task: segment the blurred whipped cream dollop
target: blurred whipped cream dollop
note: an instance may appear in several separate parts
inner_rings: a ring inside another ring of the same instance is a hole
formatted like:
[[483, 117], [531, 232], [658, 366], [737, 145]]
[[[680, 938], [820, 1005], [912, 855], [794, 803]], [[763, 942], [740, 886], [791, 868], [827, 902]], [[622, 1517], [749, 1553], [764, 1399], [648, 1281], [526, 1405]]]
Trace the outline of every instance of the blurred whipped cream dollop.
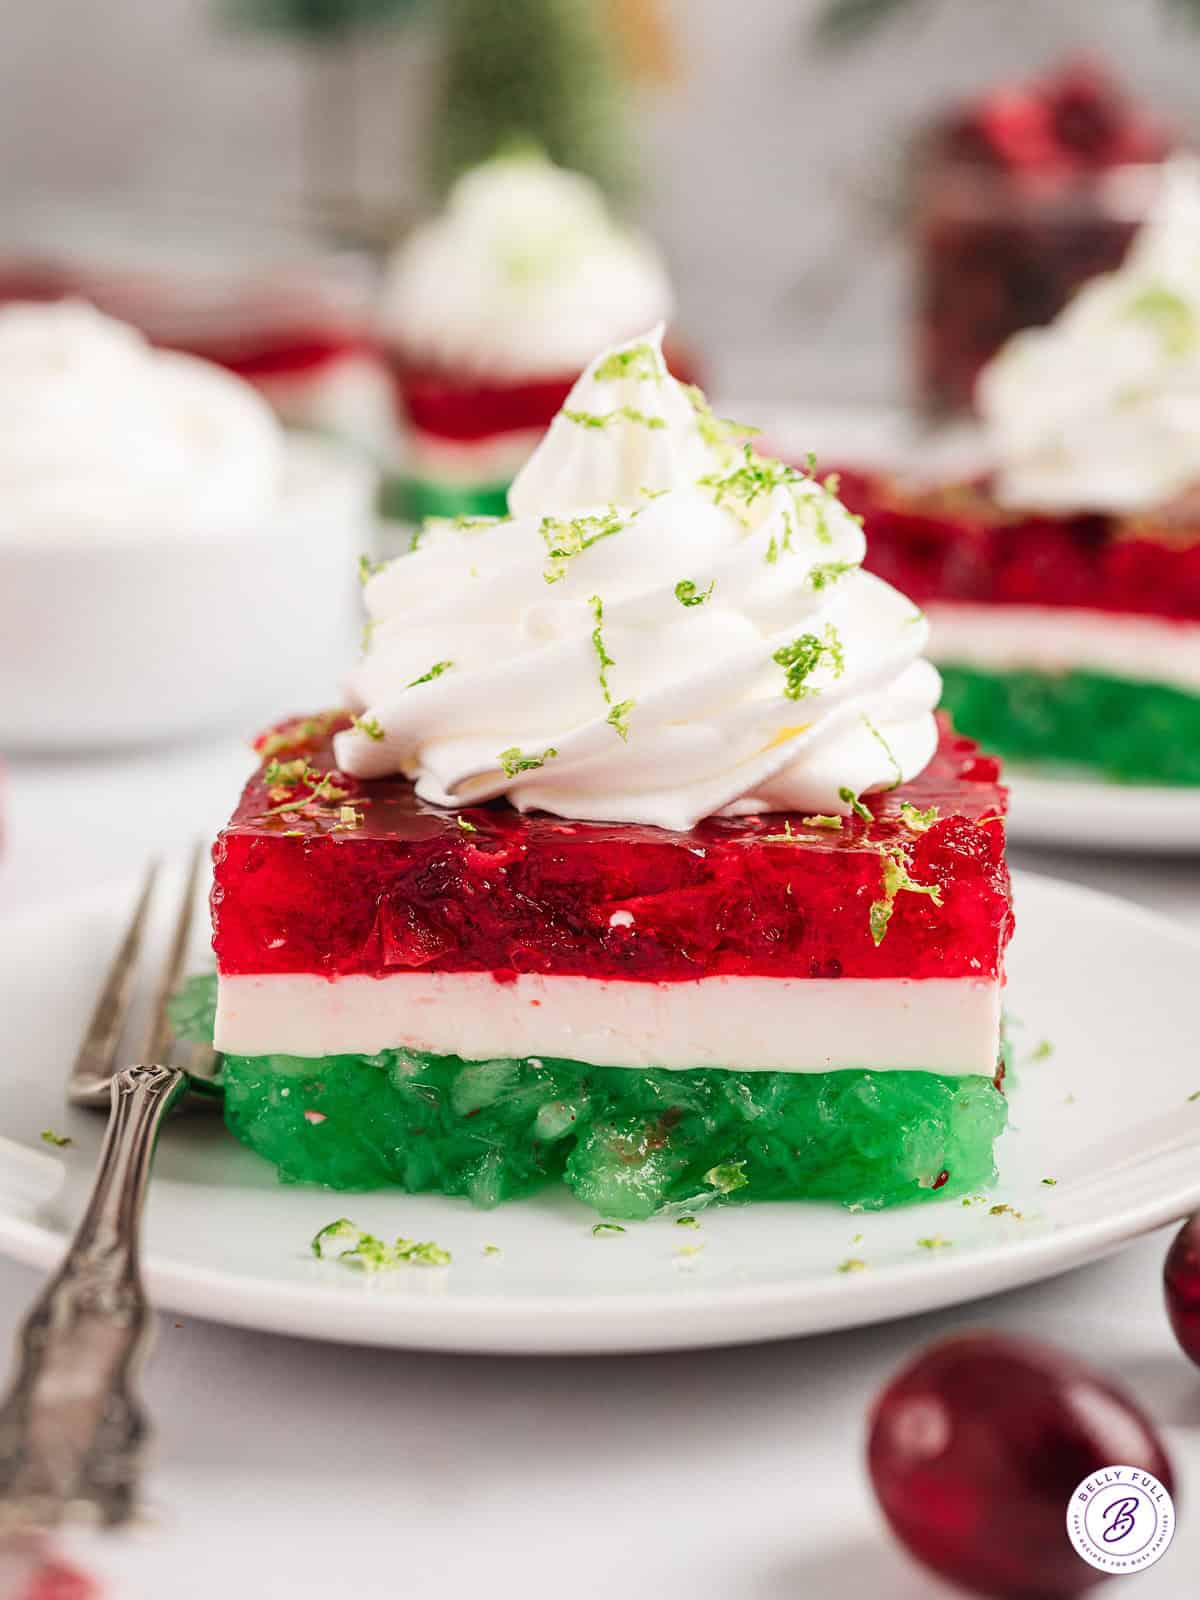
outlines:
[[539, 153], [523, 152], [499, 155], [459, 178], [441, 215], [419, 227], [399, 246], [385, 287], [382, 318], [386, 334], [410, 361], [512, 380], [568, 375], [580, 370], [597, 350], [670, 316], [672, 295], [663, 263], [651, 243], [613, 217], [600, 190], [589, 179], [556, 166]]
[[520, 809], [541, 809], [568, 818], [643, 822], [682, 830], [705, 816], [789, 809], [844, 814], [861, 792], [889, 788], [920, 773], [935, 749], [939, 675], [922, 657], [927, 625], [908, 599], [861, 569], [863, 532], [829, 489], [805, 472], [753, 455], [702, 401], [667, 374], [657, 333], [595, 359], [511, 489], [509, 519], [459, 519], [427, 525], [413, 550], [371, 578], [364, 594], [372, 622], [369, 647], [350, 684], [362, 714], [335, 742], [339, 766], [363, 778], [405, 773], [429, 802], [460, 807], [504, 794]]
[[1135, 513], [1162, 505], [1200, 483], [1200, 163], [1180, 157], [1166, 166], [1160, 198], [1120, 269], [1088, 283], [1051, 325], [1017, 334], [981, 374], [977, 397], [996, 467], [995, 492], [1003, 503], [1025, 509]]
[[156, 351], [133, 329], [78, 301], [49, 304], [14, 303], [0, 310], [0, 537], [95, 531], [129, 534], [222, 531], [252, 524], [277, 506], [284, 467], [284, 434], [266, 404], [247, 383], [192, 356]]

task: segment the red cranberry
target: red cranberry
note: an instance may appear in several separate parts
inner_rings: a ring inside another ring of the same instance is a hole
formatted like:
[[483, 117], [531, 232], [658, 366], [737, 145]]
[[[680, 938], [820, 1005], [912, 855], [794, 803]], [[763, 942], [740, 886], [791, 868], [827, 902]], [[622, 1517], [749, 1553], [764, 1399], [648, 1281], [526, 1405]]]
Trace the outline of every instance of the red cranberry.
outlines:
[[40, 1569], [20, 1600], [97, 1600], [101, 1592], [94, 1580], [77, 1569], [52, 1560]]
[[1131, 112], [1114, 83], [1101, 70], [1088, 63], [1076, 63], [1066, 67], [1047, 88], [1054, 136], [1063, 148], [1086, 165], [1102, 167], [1110, 163], [1119, 147], [1120, 134]]
[[1042, 171], [1054, 168], [1059, 157], [1046, 107], [1034, 92], [1014, 88], [997, 90], [977, 109], [976, 116], [986, 142], [1004, 166], [1017, 170]]
[[0, 1592], [6, 1600], [100, 1600], [101, 1586], [89, 1575], [57, 1556], [47, 1536], [40, 1532], [9, 1533], [0, 1543]]
[[1164, 1263], [1164, 1287], [1168, 1316], [1177, 1341], [1190, 1360], [1200, 1367], [1200, 1213], [1186, 1222], [1175, 1237]]
[[933, 1345], [889, 1382], [876, 1401], [869, 1424], [868, 1465], [876, 1496], [893, 1531], [919, 1561], [971, 1592], [1001, 1600], [1065, 1600], [1082, 1594], [1101, 1577], [1073, 1551], [1064, 1524], [1070, 1495], [1089, 1473], [1122, 1462], [1148, 1470], [1171, 1488], [1171, 1466], [1151, 1424], [1126, 1395], [1075, 1358], [1033, 1341], [980, 1332], [952, 1337]]

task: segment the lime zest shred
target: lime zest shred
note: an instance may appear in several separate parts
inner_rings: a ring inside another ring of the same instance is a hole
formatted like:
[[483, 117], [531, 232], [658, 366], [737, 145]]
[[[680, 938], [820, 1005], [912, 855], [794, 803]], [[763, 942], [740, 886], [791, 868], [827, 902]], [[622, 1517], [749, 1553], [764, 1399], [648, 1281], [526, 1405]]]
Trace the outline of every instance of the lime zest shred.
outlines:
[[451, 659], [436, 662], [424, 673], [410, 682], [406, 687], [412, 688], [434, 680], [438, 678], [455, 665]]
[[595, 623], [591, 636], [592, 645], [598, 660], [598, 675], [605, 703], [611, 705], [612, 701], [607, 678], [607, 670], [616, 663], [608, 654], [603, 638], [603, 623], [604, 607], [600, 595], [592, 595], [588, 602]]
[[866, 1269], [867, 1264], [865, 1260], [855, 1257], [845, 1259], [836, 1269], [840, 1274], [848, 1274]]
[[856, 793], [848, 786], [841, 786], [838, 792], [840, 800], [851, 808], [852, 813], [867, 823], [873, 823], [875, 819], [873, 814]]
[[925, 810], [920, 810], [907, 800], [900, 805], [900, 816], [903, 823], [911, 832], [919, 834], [924, 833], [939, 820], [939, 809], [936, 804]]
[[870, 905], [869, 926], [874, 945], [879, 946], [886, 935], [893, 913], [897, 896], [902, 891], [926, 896], [939, 908], [943, 903], [941, 887], [935, 884], [921, 884], [912, 879], [908, 871], [909, 863], [906, 849], [902, 844], [880, 846], [882, 870], [882, 895]]
[[715, 586], [715, 579], [710, 581], [706, 590], [699, 591], [695, 582], [684, 578], [675, 584], [674, 591], [675, 597], [680, 604], [688, 608], [702, 605], [712, 596]]
[[600, 684], [605, 702], [610, 708], [605, 719], [626, 742], [629, 735], [628, 716], [636, 702], [631, 698], [617, 703], [613, 702], [608, 679], [608, 669], [616, 664], [608, 652], [603, 637], [604, 606], [600, 595], [591, 595], [588, 603], [591, 609], [595, 624], [590, 638], [599, 664], [598, 672]]
[[547, 761], [557, 756], [557, 749], [548, 746], [539, 756], [527, 756], [516, 745], [501, 752], [497, 757], [506, 778], [513, 778], [521, 773], [536, 770], [544, 766]]
[[478, 832], [477, 827], [467, 819], [460, 814], [456, 814], [456, 824], [460, 831], [466, 834], [474, 834]]
[[61, 1135], [51, 1128], [46, 1128], [41, 1131], [40, 1136], [41, 1141], [55, 1148], [67, 1148], [73, 1145], [73, 1139], [69, 1136]]
[[594, 367], [592, 375], [595, 379], [604, 382], [624, 379], [661, 382], [666, 375], [661, 358], [652, 345], [647, 342], [641, 342], [622, 349], [612, 351]]
[[1193, 309], [1186, 299], [1164, 283], [1150, 284], [1131, 299], [1126, 308], [1126, 317], [1142, 321], [1154, 331], [1166, 356], [1179, 359], [1192, 354], [1200, 344], [1200, 325]]
[[698, 486], [710, 490], [717, 507], [730, 502], [744, 514], [760, 497], [770, 494], [774, 489], [803, 481], [804, 476], [799, 470], [773, 458], [761, 457], [756, 454], [751, 444], [744, 444], [741, 463], [727, 472], [715, 472], [700, 476]]
[[666, 423], [664, 417], [648, 414], [628, 404], [603, 413], [564, 408], [561, 414], [566, 420], [585, 428], [603, 430], [616, 421], [623, 420], [655, 430], [665, 429]]
[[349, 799], [350, 791], [333, 784], [334, 772], [322, 773], [306, 764], [306, 770], [299, 782], [310, 787], [310, 793], [298, 799], [273, 806], [264, 813], [264, 817], [273, 817], [301, 810], [311, 805], [326, 801], [334, 803]]
[[588, 515], [567, 519], [544, 516], [539, 526], [539, 534], [546, 546], [548, 561], [543, 573], [544, 581], [549, 584], [557, 582], [566, 576], [569, 564], [599, 542], [620, 533], [629, 524], [620, 517], [615, 507], [611, 507], [603, 515]]
[[854, 562], [838, 561], [831, 561], [816, 564], [810, 568], [806, 580], [809, 587], [816, 592], [821, 592], [847, 573], [858, 570], [859, 564]]
[[605, 720], [608, 724], [614, 728], [623, 741], [627, 741], [629, 736], [629, 727], [628, 718], [636, 703], [634, 699], [627, 699], [612, 705]]
[[273, 758], [268, 761], [263, 770], [262, 781], [269, 787], [294, 787], [307, 780], [310, 773], [317, 777], [316, 769], [311, 768], [306, 758], [302, 757], [283, 762]]
[[326, 1225], [315, 1234], [310, 1242], [310, 1248], [313, 1255], [320, 1259], [326, 1259], [325, 1248], [327, 1244], [343, 1239], [358, 1238], [361, 1232], [350, 1219], [342, 1217]]
[[747, 838], [746, 843], [804, 843], [812, 837], [792, 830], [790, 819], [785, 819], [784, 829], [781, 833], [754, 835]]
[[681, 386], [695, 414], [697, 430], [702, 440], [713, 450], [726, 453], [733, 458], [739, 445], [762, 432], [758, 427], [715, 415], [705, 393], [697, 385], [685, 384]]
[[[310, 1242], [312, 1253], [320, 1260], [336, 1259], [371, 1273], [411, 1265], [440, 1267], [450, 1265], [452, 1258], [450, 1252], [432, 1241], [417, 1241], [400, 1236], [391, 1244], [359, 1228], [350, 1219], [342, 1217], [320, 1229]], [[333, 1251], [329, 1246], [347, 1242], [347, 1247]]]
[[609, 1222], [600, 1222], [593, 1225], [591, 1231], [593, 1238], [625, 1233], [626, 1229], [621, 1225]]
[[868, 716], [862, 715], [862, 721], [875, 740], [880, 744], [894, 773], [894, 779], [887, 787], [887, 792], [894, 790], [903, 782], [903, 772], [899, 762], [891, 746], [875, 724]]
[[807, 681], [812, 672], [828, 657], [835, 677], [840, 677], [845, 671], [844, 653], [840, 636], [832, 624], [827, 624], [821, 636], [810, 633], [801, 634], [789, 644], [780, 647], [772, 654], [772, 661], [785, 668], [785, 686], [783, 692], [786, 697], [794, 700], [802, 698], [813, 692]]
[[409, 1241], [398, 1238], [393, 1247], [404, 1261], [415, 1264], [427, 1266], [445, 1266], [451, 1263], [452, 1257], [450, 1252], [432, 1241]]
[[376, 742], [382, 741], [386, 733], [378, 720], [372, 716], [354, 717], [352, 727], [370, 740]]
[[843, 827], [843, 817], [838, 814], [815, 814], [810, 816], [801, 817], [802, 825], [834, 831], [839, 830]]

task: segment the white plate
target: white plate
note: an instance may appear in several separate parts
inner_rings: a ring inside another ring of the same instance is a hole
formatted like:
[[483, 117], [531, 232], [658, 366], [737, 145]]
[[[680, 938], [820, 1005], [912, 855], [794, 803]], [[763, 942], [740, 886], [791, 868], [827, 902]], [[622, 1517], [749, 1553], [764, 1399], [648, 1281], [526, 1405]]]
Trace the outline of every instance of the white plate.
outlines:
[[1009, 835], [1014, 841], [1135, 854], [1200, 854], [1200, 789], [1124, 785], [1080, 778], [1032, 775], [1006, 765], [1003, 779], [1010, 789]]
[[[1035, 876], [1022, 876], [1009, 978], [1019, 1056], [1010, 1127], [999, 1144], [1000, 1186], [984, 1203], [932, 1202], [880, 1214], [852, 1214], [833, 1206], [773, 1204], [704, 1212], [699, 1230], [659, 1219], [594, 1239], [592, 1214], [564, 1192], [478, 1213], [464, 1201], [384, 1192], [347, 1196], [278, 1185], [266, 1164], [226, 1136], [216, 1116], [197, 1114], [173, 1120], [160, 1140], [145, 1239], [149, 1288], [161, 1307], [258, 1328], [343, 1341], [417, 1348], [501, 1352], [610, 1352], [702, 1346], [779, 1337], [868, 1323], [947, 1305], [1035, 1280], [1081, 1263], [1200, 1205], [1200, 1103], [1193, 1000], [1200, 942], [1164, 920], [1111, 898]], [[0, 924], [0, 1007], [6, 1039], [0, 1067], [5, 1138], [0, 1139], [0, 1250], [46, 1267], [58, 1259], [91, 1172], [102, 1128], [90, 1113], [64, 1109], [61, 1084], [96, 984], [133, 896], [127, 884], [55, 910]], [[343, 1264], [315, 1262], [307, 1247], [313, 1231], [343, 1213], [377, 1234], [436, 1239], [454, 1253], [449, 1269], [410, 1268], [368, 1280]], [[1100, 1140], [1129, 1137], [1144, 1126], [1160, 1147], [1145, 1160], [1110, 1171], [1103, 1182], [1045, 1183]], [[39, 1136], [48, 1127], [73, 1136], [72, 1148], [51, 1154]], [[1030, 1059], [1043, 1037], [1056, 1046], [1049, 1058]], [[866, 1270], [837, 1271], [849, 1257], [866, 1261]], [[932, 1250], [917, 1241], [938, 1235], [951, 1242]], [[1002, 1202], [1024, 1215], [989, 1213]]]

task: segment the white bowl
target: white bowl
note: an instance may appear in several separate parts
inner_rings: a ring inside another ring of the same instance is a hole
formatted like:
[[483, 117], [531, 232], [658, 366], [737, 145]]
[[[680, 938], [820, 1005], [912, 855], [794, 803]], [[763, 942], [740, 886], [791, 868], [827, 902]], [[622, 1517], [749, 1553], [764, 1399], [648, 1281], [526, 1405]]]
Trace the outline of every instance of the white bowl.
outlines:
[[361, 625], [356, 556], [373, 545], [373, 469], [341, 448], [312, 438], [289, 443], [286, 491], [279, 512], [267, 523], [218, 534], [99, 534], [0, 539], [0, 748], [63, 751], [180, 740], [201, 732], [248, 731], [297, 712], [337, 702], [339, 677], [352, 660]]

